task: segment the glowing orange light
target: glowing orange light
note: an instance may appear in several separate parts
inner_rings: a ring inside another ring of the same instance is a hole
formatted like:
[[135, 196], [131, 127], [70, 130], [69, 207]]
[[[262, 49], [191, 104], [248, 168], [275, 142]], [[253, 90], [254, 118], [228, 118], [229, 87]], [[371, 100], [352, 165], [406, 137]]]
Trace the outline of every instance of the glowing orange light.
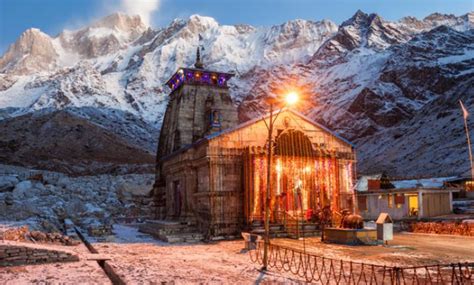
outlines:
[[278, 160], [276, 167], [277, 172], [281, 172], [282, 168]]
[[288, 105], [293, 105], [297, 103], [299, 99], [298, 96], [299, 95], [295, 92], [291, 92], [286, 95], [286, 101]]

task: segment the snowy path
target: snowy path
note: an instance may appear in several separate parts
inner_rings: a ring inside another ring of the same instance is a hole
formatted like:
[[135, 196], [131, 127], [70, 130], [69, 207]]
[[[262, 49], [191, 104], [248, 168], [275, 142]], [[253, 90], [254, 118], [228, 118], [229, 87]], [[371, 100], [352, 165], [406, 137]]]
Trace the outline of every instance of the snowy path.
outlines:
[[[272, 282], [295, 283], [303, 282], [291, 274], [274, 272], [264, 275], [258, 271], [258, 266], [250, 261], [248, 253], [242, 251], [244, 241], [224, 241], [215, 243], [185, 244], [168, 244], [156, 241], [145, 235], [138, 233], [136, 229], [125, 226], [115, 226], [116, 242], [110, 243], [98, 243], [93, 245], [102, 253], [110, 255], [112, 259], [111, 263], [115, 271], [120, 274], [123, 279], [132, 284], [146, 283], [151, 281], [174, 282], [178, 284], [202, 283], [249, 284]], [[377, 264], [408, 266], [412, 265], [473, 261], [474, 251], [474, 238], [461, 237], [432, 236], [408, 234], [397, 234], [388, 247], [380, 246], [349, 246], [326, 244], [320, 243], [319, 238], [310, 238], [306, 240], [307, 251], [330, 258], [358, 261]], [[294, 247], [302, 246], [302, 242], [290, 239], [279, 239], [272, 242]]]
[[211, 243], [187, 244], [170, 244], [159, 242], [146, 235], [139, 233], [135, 228], [119, 225], [114, 225], [114, 231], [116, 235], [116, 243], [95, 243], [94, 247], [101, 253], [111, 257], [110, 263], [117, 274], [129, 284], [146, 284], [150, 282], [174, 282], [178, 284], [196, 284], [200, 283], [223, 284], [254, 284], [259, 282], [262, 284], [279, 282], [288, 283], [304, 283], [289, 274], [285, 275], [275, 272], [264, 275], [259, 271], [257, 266], [250, 261], [248, 253], [243, 251], [243, 241], [227, 241]]

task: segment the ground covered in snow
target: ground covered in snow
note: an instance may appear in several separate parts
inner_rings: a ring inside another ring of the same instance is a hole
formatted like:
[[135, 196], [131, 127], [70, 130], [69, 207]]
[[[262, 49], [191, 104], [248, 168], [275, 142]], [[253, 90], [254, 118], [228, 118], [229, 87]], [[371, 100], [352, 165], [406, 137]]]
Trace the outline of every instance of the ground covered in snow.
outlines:
[[[249, 258], [249, 254], [243, 250], [244, 244], [243, 240], [181, 245], [171, 245], [150, 240], [148, 236], [137, 233], [135, 229], [123, 226], [115, 227], [116, 234], [116, 242], [100, 243], [93, 244], [99, 251], [111, 257], [111, 264], [116, 271], [125, 281], [135, 284], [157, 281], [184, 283], [209, 283], [248, 284], [258, 282], [303, 282], [299, 279], [287, 273], [279, 273], [272, 270], [267, 275], [263, 274], [258, 270], [259, 266], [252, 263]], [[469, 261], [474, 261], [474, 238], [465, 237], [416, 234], [396, 234], [394, 241], [390, 242], [388, 246], [349, 246], [326, 244], [321, 243], [318, 238], [309, 238], [305, 241], [306, 251], [330, 258], [356, 261], [375, 264], [398, 266], [423, 265]], [[272, 242], [289, 246], [302, 248], [304, 242], [290, 239], [277, 239]]]
[[[454, 262], [474, 262], [474, 237], [468, 237], [428, 234], [422, 234], [404, 233], [395, 234], [393, 241], [389, 241], [387, 246], [354, 246], [338, 245], [321, 243], [319, 238], [308, 238], [305, 242], [307, 252], [317, 255], [329, 258], [347, 260], [378, 265], [397, 266], [404, 267], [424, 265], [443, 264], [448, 264]], [[287, 247], [298, 247], [303, 248], [302, 241], [291, 239], [282, 239], [274, 242]]]
[[89, 250], [82, 244], [75, 246], [58, 246], [48, 245], [49, 248], [63, 249], [77, 253], [81, 261], [74, 262], [60, 263], [7, 267], [0, 267], [0, 284], [5, 285], [30, 284], [112, 284], [104, 272], [95, 260], [91, 260]]
[[151, 282], [161, 283], [166, 282], [174, 282], [178, 284], [253, 284], [257, 282], [268, 283], [282, 282], [299, 283], [302, 282], [290, 274], [282, 274], [275, 272], [266, 275], [260, 272], [258, 267], [250, 261], [249, 255], [244, 249], [244, 240], [189, 244], [169, 244], [154, 240], [148, 235], [139, 233], [136, 228], [126, 226], [114, 225], [115, 242], [94, 243], [93, 246], [101, 253], [111, 258], [110, 264], [117, 274], [128, 284], [147, 284]]
[[[192, 284], [215, 283], [219, 284], [292, 283], [305, 283], [290, 273], [279, 273], [272, 269], [266, 275], [260, 271], [258, 265], [252, 263], [247, 252], [243, 250], [244, 244], [243, 240], [190, 244], [169, 244], [157, 241], [145, 234], [139, 233], [136, 227], [116, 224], [113, 229], [114, 235], [105, 242], [94, 242], [93, 246], [99, 251], [99, 255], [107, 258], [114, 271], [128, 284], [156, 284], [161, 283]], [[397, 266], [424, 265], [470, 261], [474, 262], [474, 238], [467, 237], [401, 233], [395, 235], [395, 239], [386, 246], [349, 246], [326, 244], [321, 243], [317, 237], [305, 239], [305, 251], [330, 258], [356, 261], [375, 264]], [[78, 246], [65, 248], [78, 252], [81, 259], [79, 262], [57, 264], [0, 268], [0, 279], [7, 284], [29, 283], [94, 284], [111, 284], [95, 260], [91, 260], [91, 255], [82, 244]], [[293, 247], [303, 248], [303, 240], [276, 239], [271, 242]]]

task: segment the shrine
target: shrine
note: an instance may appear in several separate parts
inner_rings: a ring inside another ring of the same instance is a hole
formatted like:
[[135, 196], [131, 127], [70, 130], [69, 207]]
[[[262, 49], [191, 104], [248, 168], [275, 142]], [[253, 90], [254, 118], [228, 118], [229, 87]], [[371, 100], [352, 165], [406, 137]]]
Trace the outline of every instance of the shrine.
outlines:
[[[166, 84], [172, 89], [159, 140], [156, 179], [154, 191], [158, 207], [156, 218], [160, 220], [175, 221], [192, 226], [207, 237], [234, 235], [264, 218], [265, 200], [267, 181], [267, 143], [268, 139], [267, 122], [270, 114], [239, 124], [236, 109], [232, 101], [227, 83], [233, 74], [204, 69], [198, 50], [195, 68], [180, 68]], [[344, 208], [353, 209], [353, 185], [355, 177], [355, 150], [352, 144], [332, 131], [292, 109], [283, 109], [275, 120], [273, 137], [274, 145], [271, 170], [270, 219], [271, 223], [281, 223], [290, 219], [310, 222], [324, 207], [338, 212]]]

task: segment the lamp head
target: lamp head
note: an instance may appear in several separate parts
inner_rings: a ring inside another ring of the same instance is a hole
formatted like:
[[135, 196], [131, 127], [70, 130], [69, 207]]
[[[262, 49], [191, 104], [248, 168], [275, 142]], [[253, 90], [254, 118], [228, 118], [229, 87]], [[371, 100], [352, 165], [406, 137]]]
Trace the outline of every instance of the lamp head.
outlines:
[[287, 104], [290, 106], [296, 104], [298, 102], [299, 98], [298, 94], [295, 92], [291, 92], [287, 94], [285, 99]]

